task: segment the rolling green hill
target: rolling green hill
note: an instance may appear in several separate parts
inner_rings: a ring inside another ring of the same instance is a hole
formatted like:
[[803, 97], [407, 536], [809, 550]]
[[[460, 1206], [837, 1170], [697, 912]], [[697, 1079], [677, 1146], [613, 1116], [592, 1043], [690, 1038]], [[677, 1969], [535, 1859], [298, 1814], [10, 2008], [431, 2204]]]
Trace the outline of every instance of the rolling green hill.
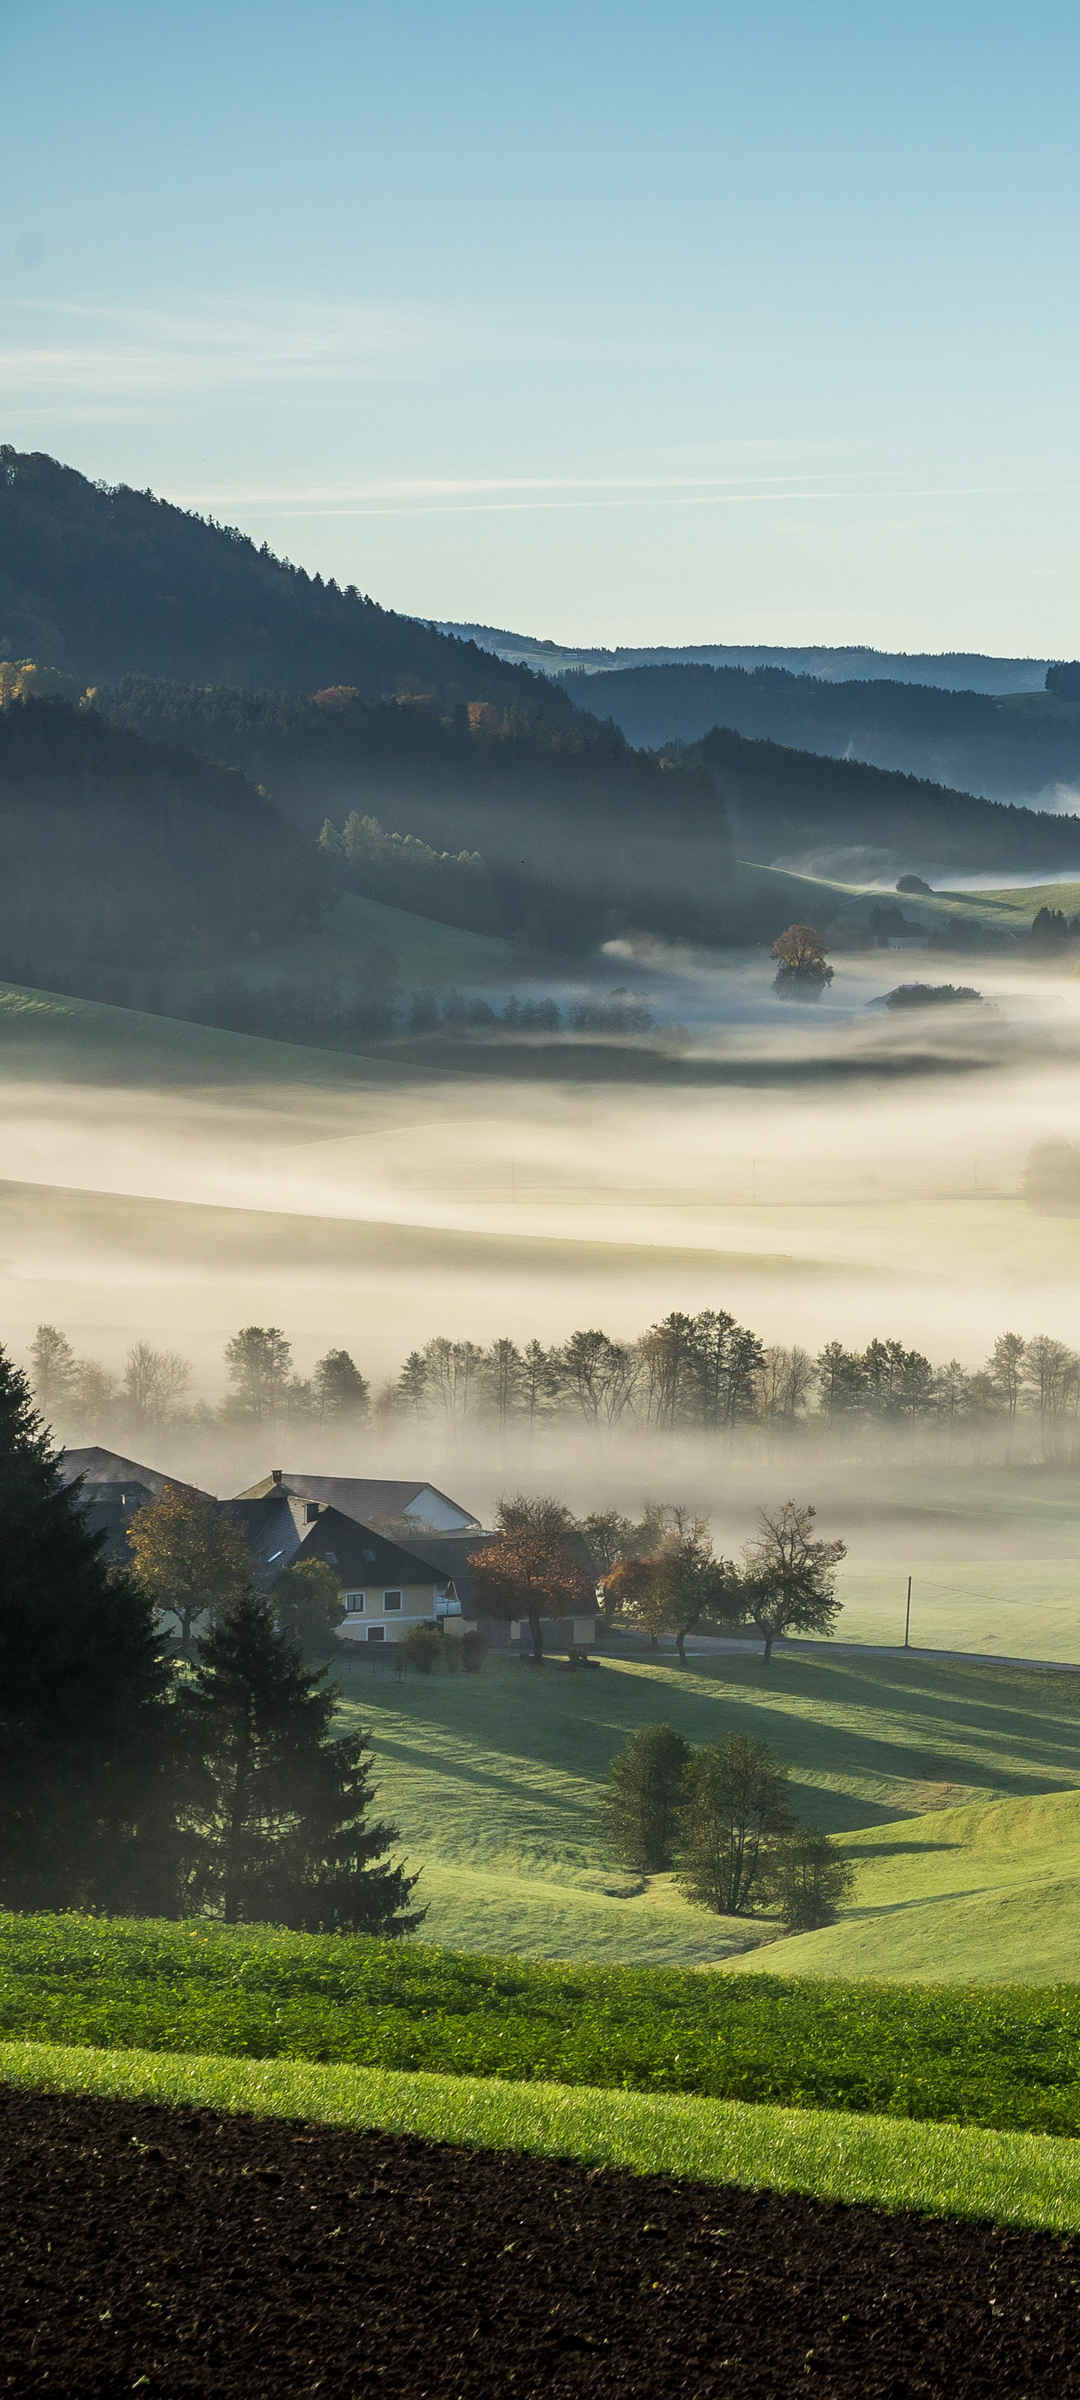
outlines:
[[[914, 1810], [921, 1843], [936, 1840], [944, 1803], [973, 1802], [989, 1823], [998, 1804], [1055, 1809], [1040, 1795], [1064, 1793], [1060, 1855], [1073, 1840], [1080, 1872], [1080, 1800], [1068, 1789], [1080, 1774], [1080, 1706], [1072, 1677], [1033, 1675], [986, 1665], [785, 1653], [766, 1672], [755, 1657], [731, 1655], [687, 1664], [619, 1661], [578, 1677], [490, 1663], [483, 1676], [394, 1682], [356, 1666], [348, 1678], [346, 1713], [371, 1729], [381, 1803], [400, 1824], [406, 1856], [422, 1868], [430, 1911], [424, 1937], [458, 1950], [511, 1949], [520, 1956], [707, 1965], [743, 1950], [769, 1933], [763, 1922], [720, 1920], [688, 1906], [665, 1876], [640, 1891], [605, 1859], [592, 1828], [607, 1761], [634, 1729], [663, 1717], [696, 1743], [742, 1731], [764, 1737], [789, 1766], [796, 1812], [835, 1833], [856, 1835], [866, 1852], [908, 1838]], [[798, 1972], [804, 1945], [857, 1939], [847, 1920], [833, 1932], [782, 1945], [785, 1971]], [[1074, 1921], [1071, 1901], [1049, 1946], [1061, 1974]], [[975, 1974], [975, 1943], [967, 1943], [949, 1972]], [[862, 1974], [859, 1963], [830, 1962], [824, 1950], [820, 1972]], [[767, 1966], [780, 1955], [771, 1940], [758, 1959]], [[1023, 1972], [1019, 1944], [1007, 1973]], [[966, 1862], [953, 1888], [971, 1883]]]
[[[1080, 1956], [1080, 1788], [932, 1811], [920, 1817], [849, 1837], [842, 1846], [859, 1871], [853, 1902], [836, 1926], [769, 1944], [744, 1962], [771, 1972], [805, 1976], [976, 1983], [1076, 1981]], [[1080, 1726], [1080, 1706], [1069, 1681], [1071, 1707]]]

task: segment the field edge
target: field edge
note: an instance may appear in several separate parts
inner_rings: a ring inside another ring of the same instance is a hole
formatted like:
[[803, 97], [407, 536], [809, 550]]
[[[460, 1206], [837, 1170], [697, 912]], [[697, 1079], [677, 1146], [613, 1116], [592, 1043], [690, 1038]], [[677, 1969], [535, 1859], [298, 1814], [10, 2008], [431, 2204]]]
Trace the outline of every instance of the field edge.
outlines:
[[490, 2079], [199, 2054], [109, 2050], [7, 2041], [0, 2044], [0, 2086], [313, 2122], [356, 2132], [378, 2131], [471, 2148], [513, 2150], [647, 2175], [776, 2191], [929, 2216], [984, 2220], [1058, 2234], [1080, 2232], [1080, 2150], [1070, 2139], [829, 2111]]

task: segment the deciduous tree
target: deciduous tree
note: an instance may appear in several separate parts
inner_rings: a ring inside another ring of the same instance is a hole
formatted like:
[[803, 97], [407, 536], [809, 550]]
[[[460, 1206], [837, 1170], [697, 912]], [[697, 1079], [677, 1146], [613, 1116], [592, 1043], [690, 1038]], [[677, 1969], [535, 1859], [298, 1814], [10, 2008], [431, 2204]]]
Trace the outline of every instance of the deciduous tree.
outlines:
[[518, 1496], [500, 1501], [497, 1518], [503, 1539], [480, 1546], [467, 1561], [479, 1614], [528, 1620], [534, 1662], [543, 1657], [543, 1617], [584, 1613], [595, 1604], [595, 1586], [582, 1562], [577, 1529], [570, 1511], [553, 1499]]
[[847, 1553], [843, 1541], [827, 1543], [814, 1537], [815, 1507], [790, 1500], [775, 1512], [760, 1511], [758, 1533], [744, 1551], [745, 1568], [740, 1580], [743, 1611], [763, 1641], [764, 1662], [769, 1663], [775, 1638], [790, 1633], [830, 1635], [842, 1605], [835, 1592], [835, 1569]]
[[244, 1534], [215, 1501], [184, 1486], [166, 1484], [159, 1498], [136, 1513], [128, 1533], [135, 1574], [141, 1590], [160, 1612], [176, 1617], [181, 1654], [192, 1655], [194, 1626], [201, 1616], [213, 1617], [237, 1604], [253, 1582], [254, 1565]]
[[748, 1914], [764, 1882], [770, 1844], [787, 1828], [786, 1771], [763, 1742], [739, 1734], [695, 1752], [687, 1772], [676, 1878], [692, 1900], [722, 1915]]

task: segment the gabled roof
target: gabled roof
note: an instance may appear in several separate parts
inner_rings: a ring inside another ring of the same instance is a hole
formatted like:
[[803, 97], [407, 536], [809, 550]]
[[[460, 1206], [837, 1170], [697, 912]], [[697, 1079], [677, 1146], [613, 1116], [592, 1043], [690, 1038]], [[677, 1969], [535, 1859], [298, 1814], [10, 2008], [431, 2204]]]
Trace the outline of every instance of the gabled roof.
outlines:
[[[63, 1483], [69, 1485], [81, 1476], [87, 1486], [108, 1485], [141, 1485], [157, 1499], [168, 1484], [185, 1491], [200, 1490], [179, 1477], [165, 1474], [100, 1446], [66, 1449], [59, 1454], [59, 1470]], [[201, 1498], [210, 1496], [200, 1492]]]
[[463, 1531], [478, 1528], [478, 1520], [459, 1503], [425, 1480], [321, 1476], [281, 1469], [279, 1476], [272, 1473], [236, 1496], [241, 1500], [263, 1498], [279, 1488], [291, 1490], [299, 1497], [321, 1502], [366, 1525], [396, 1524], [409, 1514], [415, 1503], [427, 1493], [460, 1518]]
[[383, 1536], [376, 1528], [361, 1524], [332, 1507], [324, 1507], [318, 1519], [307, 1531], [294, 1556], [298, 1560], [321, 1559], [334, 1566], [344, 1588], [361, 1588], [366, 1584], [393, 1588], [410, 1585], [441, 1587], [449, 1578], [425, 1557]]

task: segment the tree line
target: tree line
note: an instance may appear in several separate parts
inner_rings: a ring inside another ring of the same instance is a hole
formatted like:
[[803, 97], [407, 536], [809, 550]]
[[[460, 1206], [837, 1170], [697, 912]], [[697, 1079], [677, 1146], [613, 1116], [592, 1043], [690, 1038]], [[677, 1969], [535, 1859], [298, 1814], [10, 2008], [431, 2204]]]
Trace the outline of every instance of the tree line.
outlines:
[[277, 1325], [241, 1327], [224, 1346], [227, 1393], [219, 1403], [197, 1394], [192, 1366], [179, 1354], [142, 1339], [132, 1345], [120, 1373], [79, 1355], [62, 1328], [40, 1324], [30, 1351], [30, 1377], [38, 1406], [63, 1432], [131, 1437], [174, 1429], [259, 1424], [284, 1430], [293, 1425], [379, 1426], [402, 1420], [421, 1426], [535, 1428], [556, 1423], [725, 1435], [747, 1429], [795, 1436], [816, 1428], [853, 1441], [887, 1429], [981, 1432], [1003, 1426], [1020, 1441], [1032, 1431], [1044, 1455], [1054, 1455], [1080, 1416], [1080, 1355], [1056, 1336], [1001, 1333], [982, 1366], [970, 1369], [954, 1358], [940, 1364], [896, 1337], [876, 1337], [860, 1350], [831, 1339], [815, 1354], [800, 1345], [769, 1344], [723, 1309], [673, 1312], [626, 1341], [597, 1328], [580, 1328], [553, 1345], [501, 1336], [487, 1343], [438, 1335], [408, 1353], [398, 1373], [376, 1387], [344, 1346], [330, 1349], [307, 1374], [296, 1372], [291, 1338]]

